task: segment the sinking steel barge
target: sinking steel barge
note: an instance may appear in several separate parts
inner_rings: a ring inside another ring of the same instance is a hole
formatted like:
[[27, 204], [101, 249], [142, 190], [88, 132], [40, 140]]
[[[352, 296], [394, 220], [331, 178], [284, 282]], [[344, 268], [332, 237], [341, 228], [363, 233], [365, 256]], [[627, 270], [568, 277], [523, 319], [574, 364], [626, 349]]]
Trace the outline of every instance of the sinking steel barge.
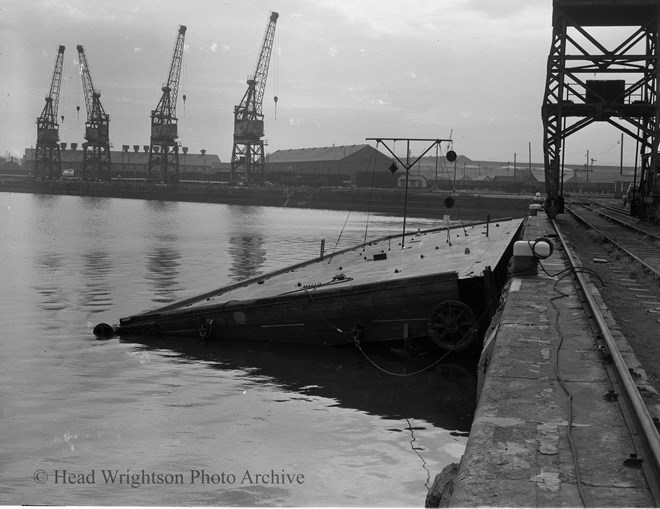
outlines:
[[98, 338], [137, 335], [162, 335], [205, 340], [235, 340], [334, 345], [428, 338], [444, 349], [463, 350], [473, 342], [479, 326], [490, 320], [494, 303], [506, 279], [513, 244], [521, 234], [524, 219], [503, 219], [453, 227], [437, 228], [404, 235], [392, 235], [206, 293], [156, 309], [123, 318], [115, 325], [100, 323], [93, 330]]

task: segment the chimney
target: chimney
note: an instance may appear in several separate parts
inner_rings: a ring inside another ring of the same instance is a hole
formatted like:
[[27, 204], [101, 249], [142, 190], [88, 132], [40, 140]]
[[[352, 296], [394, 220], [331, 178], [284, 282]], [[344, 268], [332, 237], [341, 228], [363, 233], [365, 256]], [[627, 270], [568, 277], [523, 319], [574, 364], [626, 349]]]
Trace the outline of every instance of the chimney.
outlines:
[[139, 145], [133, 145], [133, 149], [135, 153], [139, 152], [139, 147], [140, 149]]
[[182, 147], [182, 150], [183, 154], [187, 154], [188, 151], [188, 147], [184, 147], [186, 146]]
[[143, 146], [143, 150], [145, 153], [149, 152], [149, 148], [151, 148], [147, 145], [145, 145]]
[[75, 151], [77, 149], [78, 145], [77, 143], [71, 143], [71, 150]]
[[129, 148], [129, 145], [122, 145], [122, 151], [124, 152], [128, 152]]
[[206, 150], [205, 149], [201, 149], [200, 151], [201, 155], [205, 156], [204, 155], [206, 154]]
[[67, 146], [67, 143], [66, 142], [62, 142], [60, 145], [62, 150], [66, 150]]

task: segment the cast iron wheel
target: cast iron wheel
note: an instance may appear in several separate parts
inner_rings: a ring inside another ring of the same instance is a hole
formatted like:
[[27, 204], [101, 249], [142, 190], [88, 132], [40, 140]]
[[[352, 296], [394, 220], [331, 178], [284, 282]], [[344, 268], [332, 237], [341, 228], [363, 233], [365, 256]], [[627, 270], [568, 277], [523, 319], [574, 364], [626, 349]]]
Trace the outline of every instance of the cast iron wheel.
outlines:
[[443, 349], [456, 351], [458, 352], [466, 349], [475, 341], [477, 333], [476, 318], [472, 309], [463, 302], [452, 300], [448, 300], [440, 303], [434, 307], [429, 316], [427, 324], [428, 332], [433, 342]]

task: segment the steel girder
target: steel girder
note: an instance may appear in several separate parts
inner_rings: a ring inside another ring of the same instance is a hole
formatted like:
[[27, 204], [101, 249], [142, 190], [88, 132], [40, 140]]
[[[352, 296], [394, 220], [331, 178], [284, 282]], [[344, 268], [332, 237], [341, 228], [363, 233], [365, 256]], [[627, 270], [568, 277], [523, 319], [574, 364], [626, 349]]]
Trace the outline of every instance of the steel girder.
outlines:
[[111, 177], [110, 171], [111, 167], [111, 159], [109, 143], [99, 143], [89, 142], [83, 144], [83, 179], [105, 180], [109, 181]]
[[61, 45], [58, 49], [49, 92], [45, 99], [45, 104], [41, 114], [37, 119], [37, 137], [34, 166], [34, 170], [36, 178], [61, 178], [61, 157], [59, 141], [59, 126], [57, 120], [62, 74], [65, 46]]
[[264, 144], [262, 140], [256, 140], [249, 142], [244, 140], [240, 142], [235, 141], [232, 153], [232, 169], [231, 180], [233, 181], [236, 173], [244, 176], [246, 183], [263, 185], [264, 181], [265, 169]]
[[[660, 140], [660, 109], [658, 89], [659, 55], [658, 32], [659, 8], [652, 17], [645, 16], [637, 25], [630, 26], [632, 33], [614, 49], [607, 49], [588, 28], [571, 19], [570, 11], [555, 6], [553, 13], [553, 31], [551, 48], [547, 66], [546, 84], [542, 109], [542, 118], [544, 131], [543, 146], [547, 197], [546, 210], [551, 218], [563, 211], [563, 170], [562, 149], [565, 138], [596, 122], [607, 122], [637, 141], [638, 149], [637, 157], [641, 164], [639, 193], [643, 202], [658, 201], [657, 166], [658, 144]], [[589, 80], [590, 76], [604, 77], [604, 80]]]
[[265, 171], [264, 148], [264, 116], [262, 112], [263, 99], [274, 40], [276, 25], [279, 16], [278, 12], [271, 12], [262, 44], [254, 75], [247, 78], [247, 89], [239, 105], [234, 107], [234, 141], [231, 162], [231, 177], [232, 181], [239, 175], [248, 183], [254, 183], [263, 184]]
[[[179, 157], [177, 144], [171, 145], [166, 144], [160, 145], [151, 144], [149, 152], [148, 177], [148, 181], [159, 180], [164, 183], [179, 183]], [[159, 179], [156, 179], [156, 172]]]
[[34, 171], [34, 177], [42, 179], [56, 179], [60, 178], [62, 174], [60, 145], [58, 143], [50, 144], [37, 143], [35, 148]]
[[169, 71], [167, 83], [162, 87], [162, 94], [156, 109], [151, 111], [151, 131], [148, 170], [148, 177], [151, 181], [153, 177], [152, 173], [159, 172], [160, 179], [166, 183], [176, 183], [179, 179], [178, 136], [178, 120], [176, 116], [176, 109], [184, 48], [186, 26], [180, 25]]

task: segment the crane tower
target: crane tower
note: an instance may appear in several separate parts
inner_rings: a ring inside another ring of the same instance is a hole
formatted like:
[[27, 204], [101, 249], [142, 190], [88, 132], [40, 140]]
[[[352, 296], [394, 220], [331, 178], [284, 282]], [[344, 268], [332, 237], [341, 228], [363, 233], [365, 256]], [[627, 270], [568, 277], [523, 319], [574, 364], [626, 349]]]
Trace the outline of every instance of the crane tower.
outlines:
[[91, 178], [97, 180], [110, 180], [111, 159], [109, 137], [109, 115], [105, 113], [100, 100], [101, 92], [94, 88], [86, 56], [82, 45], [78, 45], [77, 48], [87, 113], [85, 136], [83, 163], [83, 178]]
[[[660, 0], [553, 0], [553, 36], [548, 62], [544, 99], [541, 111], [544, 131], [543, 147], [547, 198], [546, 209], [550, 218], [564, 211], [562, 147], [566, 138], [595, 122], [607, 122], [632, 138], [637, 142], [636, 164], [641, 163], [641, 172], [637, 176], [637, 195], [633, 198], [630, 211], [632, 215], [660, 220], [660, 158], [658, 152], [660, 137], [660, 98], [659, 94], [660, 50]], [[620, 44], [612, 44], [612, 34], [620, 39]]]
[[160, 181], [167, 183], [176, 183], [179, 179], [178, 134], [177, 127], [176, 106], [183, 54], [186, 27], [182, 25], [179, 29], [171, 63], [167, 82], [162, 87], [162, 96], [155, 110], [151, 110], [151, 131], [148, 170], [148, 180], [154, 179], [152, 175], [158, 172]]
[[45, 99], [45, 105], [41, 114], [37, 119], [37, 138], [34, 165], [35, 174], [36, 178], [61, 178], [61, 158], [59, 140], [59, 126], [57, 119], [62, 74], [63, 58], [65, 47], [61, 45], [58, 50], [49, 92]]
[[248, 87], [239, 105], [234, 107], [234, 130], [231, 169], [231, 179], [238, 177], [248, 183], [263, 183], [265, 167], [263, 135], [264, 137], [264, 125], [262, 109], [263, 99], [274, 38], [276, 24], [279, 14], [271, 11], [254, 76], [248, 76], [247, 83]]

